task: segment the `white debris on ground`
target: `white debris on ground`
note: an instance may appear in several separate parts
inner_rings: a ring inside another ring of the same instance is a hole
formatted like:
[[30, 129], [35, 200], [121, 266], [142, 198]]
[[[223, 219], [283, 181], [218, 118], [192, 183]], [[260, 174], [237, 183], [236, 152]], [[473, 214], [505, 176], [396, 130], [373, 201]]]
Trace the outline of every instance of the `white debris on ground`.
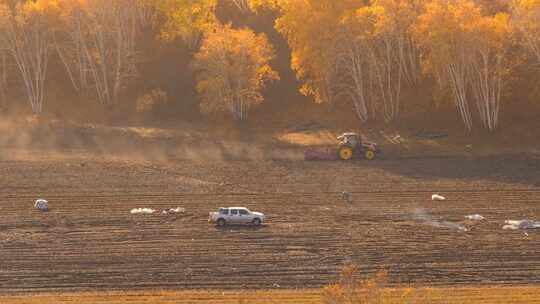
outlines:
[[432, 196], [432, 200], [435, 201], [442, 201], [446, 199], [445, 197], [438, 194], [433, 194]]
[[540, 229], [540, 222], [538, 222], [530, 220], [506, 220], [505, 223], [506, 225], [503, 226], [503, 229], [508, 230], [515, 230], [522, 229], [520, 230], [529, 229]]
[[485, 218], [479, 214], [475, 214], [471, 215], [468, 215], [464, 217], [470, 220], [484, 220]]
[[173, 208], [164, 210], [163, 209], [162, 214], [170, 214], [185, 213], [185, 208], [179, 207], [175, 208]]
[[48, 211], [48, 201], [43, 199], [39, 199], [35, 201], [34, 208], [43, 211]]
[[149, 208], [136, 208], [131, 210], [131, 214], [152, 214], [156, 212], [156, 210]]
[[[149, 208], [134, 208], [136, 209], [132, 209], [130, 213], [133, 214], [153, 214], [159, 211]], [[185, 213], [185, 208], [179, 207], [175, 208], [165, 209], [160, 212], [165, 215], [168, 214], [172, 214]]]
[[185, 208], [179, 207], [173, 209], [169, 209], [169, 213], [185, 213]]

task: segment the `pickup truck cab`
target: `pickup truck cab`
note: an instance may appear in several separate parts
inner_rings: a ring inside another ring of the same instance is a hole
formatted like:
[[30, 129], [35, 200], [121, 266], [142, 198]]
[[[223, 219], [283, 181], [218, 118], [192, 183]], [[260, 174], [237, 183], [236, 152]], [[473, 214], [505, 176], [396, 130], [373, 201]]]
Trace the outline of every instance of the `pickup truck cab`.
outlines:
[[221, 207], [223, 208], [219, 208], [217, 212], [209, 212], [209, 222], [215, 223], [219, 226], [223, 226], [227, 224], [252, 224], [258, 226], [262, 224], [265, 220], [265, 214], [258, 212], [253, 212], [248, 209], [244, 207], [233, 207], [225, 208]]

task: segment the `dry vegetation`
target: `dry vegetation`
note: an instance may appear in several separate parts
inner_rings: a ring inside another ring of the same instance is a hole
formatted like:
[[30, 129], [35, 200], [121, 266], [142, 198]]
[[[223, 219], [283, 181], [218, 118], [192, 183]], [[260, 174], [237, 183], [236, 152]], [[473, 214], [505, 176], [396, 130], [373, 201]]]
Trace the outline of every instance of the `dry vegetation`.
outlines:
[[[136, 304], [196, 304], [200, 303], [219, 304], [325, 304], [319, 290], [299, 290], [291, 291], [285, 290], [283, 291], [259, 291], [253, 292], [221, 291], [192, 291], [174, 292], [170, 291], [140, 292], [79, 293], [45, 294], [29, 296], [0, 296], [0, 301], [5, 304], [38, 304], [47, 303], [54, 304], [58, 303], [67, 304], [123, 304], [127, 303]], [[539, 289], [534, 287], [480, 287], [476, 288], [438, 288], [416, 289], [390, 289], [385, 291], [388, 295], [385, 301], [364, 303], [397, 303], [434, 304], [533, 304], [540, 303]], [[403, 302], [402, 295], [411, 293], [423, 294], [425, 301]]]

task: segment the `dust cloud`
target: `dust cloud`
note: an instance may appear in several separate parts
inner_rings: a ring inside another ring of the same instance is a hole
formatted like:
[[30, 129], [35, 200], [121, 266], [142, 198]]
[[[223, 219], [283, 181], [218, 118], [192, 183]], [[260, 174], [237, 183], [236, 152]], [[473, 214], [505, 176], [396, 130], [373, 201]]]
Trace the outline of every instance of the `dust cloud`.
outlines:
[[429, 225], [434, 227], [462, 231], [467, 231], [466, 227], [462, 225], [457, 223], [451, 222], [436, 218], [429, 213], [425, 209], [419, 208], [413, 210], [413, 219], [424, 222]]
[[7, 118], [0, 118], [0, 159], [7, 160], [30, 160], [58, 158], [78, 156], [107, 157], [107, 160], [154, 161], [164, 162], [178, 160], [185, 160], [203, 162], [211, 161], [215, 162], [236, 161], [289, 160], [303, 160], [303, 151], [291, 148], [280, 148], [270, 143], [242, 141], [214, 136], [210, 138], [209, 133], [198, 130], [184, 130], [128, 127], [116, 127], [88, 124], [78, 124], [69, 122], [52, 120], [44, 121], [34, 118], [30, 118], [15, 120]]

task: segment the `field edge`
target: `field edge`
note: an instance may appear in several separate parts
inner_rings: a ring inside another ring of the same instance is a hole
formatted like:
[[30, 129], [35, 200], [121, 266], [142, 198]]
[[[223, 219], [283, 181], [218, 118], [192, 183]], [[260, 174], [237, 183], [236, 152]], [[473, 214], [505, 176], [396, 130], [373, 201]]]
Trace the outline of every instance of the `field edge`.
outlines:
[[[306, 289], [304, 290], [271, 290], [249, 291], [193, 290], [180, 291], [164, 290], [129, 292], [114, 291], [106, 292], [85, 292], [47, 293], [0, 295], [0, 302], [4, 304], [73, 303], [87, 304], [104, 303], [110, 304], [119, 303], [128, 303], [132, 304], [153, 303], [162, 304], [167, 303], [212, 303], [217, 304], [224, 303], [292, 303], [303, 304], [322, 303], [321, 289]], [[540, 285], [532, 285], [530, 286], [505, 286], [436, 288], [426, 287], [402, 287], [385, 289], [392, 300], [400, 300], [406, 290], [418, 295], [414, 303], [508, 303], [540, 303]]]

